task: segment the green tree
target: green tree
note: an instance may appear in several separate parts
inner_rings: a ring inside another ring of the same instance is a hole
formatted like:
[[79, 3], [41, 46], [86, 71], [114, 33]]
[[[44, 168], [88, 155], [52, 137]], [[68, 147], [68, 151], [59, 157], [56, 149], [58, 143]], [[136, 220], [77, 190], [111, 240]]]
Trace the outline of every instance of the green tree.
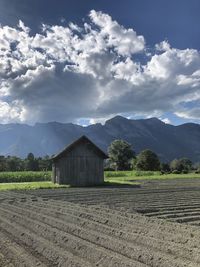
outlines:
[[10, 171], [20, 171], [21, 169], [21, 159], [17, 157], [13, 156], [8, 156], [6, 160], [7, 170]]
[[51, 159], [47, 154], [46, 156], [42, 158], [43, 157], [40, 157], [36, 160], [38, 160], [39, 168], [41, 171], [48, 171], [52, 169], [52, 163]]
[[29, 153], [27, 156], [27, 160], [32, 161], [34, 161], [35, 158], [33, 153]]
[[170, 163], [170, 167], [172, 171], [185, 172], [187, 172], [191, 170], [192, 166], [192, 162], [187, 158], [182, 158], [180, 159], [175, 159]]
[[0, 171], [6, 171], [7, 170], [7, 166], [6, 157], [4, 156], [0, 156]]
[[143, 171], [153, 171], [160, 170], [160, 162], [158, 156], [152, 151], [148, 149], [141, 151], [140, 153], [137, 157], [137, 159], [136, 168]]
[[161, 172], [164, 173], [169, 173], [171, 171], [170, 168], [169, 164], [167, 163], [161, 163], [160, 168]]
[[29, 153], [25, 159], [22, 159], [18, 157], [14, 156], [6, 156], [8, 157], [2, 156], [0, 154], [0, 172], [5, 171], [39, 171], [37, 170], [46, 171], [51, 170], [52, 164], [51, 156], [50, 158], [48, 155], [42, 158], [42, 157], [35, 158], [33, 153]]
[[130, 162], [133, 157], [135, 157], [135, 154], [131, 147], [131, 145], [127, 142], [123, 140], [114, 140], [109, 147], [108, 150], [109, 159], [112, 164], [114, 164], [117, 170], [126, 170], [130, 169]]
[[38, 160], [35, 158], [33, 153], [29, 153], [27, 156], [26, 161], [26, 170], [31, 171], [35, 171], [39, 170], [39, 167]]
[[189, 171], [192, 169], [192, 161], [187, 158], [181, 158], [180, 161], [183, 166], [184, 170]]
[[177, 171], [181, 172], [183, 169], [183, 167], [181, 163], [178, 159], [175, 159], [171, 161], [170, 164], [170, 169], [173, 171]]
[[137, 168], [136, 169], [137, 162], [137, 158], [135, 157], [131, 159], [131, 168], [132, 170], [136, 170]]

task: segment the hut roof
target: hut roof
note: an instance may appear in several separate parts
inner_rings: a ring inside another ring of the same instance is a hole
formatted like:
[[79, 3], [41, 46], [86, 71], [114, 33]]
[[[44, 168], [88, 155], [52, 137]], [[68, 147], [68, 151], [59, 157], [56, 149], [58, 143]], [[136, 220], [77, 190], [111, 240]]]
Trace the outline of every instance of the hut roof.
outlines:
[[84, 135], [82, 136], [78, 139], [70, 144], [57, 154], [51, 158], [54, 160], [55, 160], [61, 157], [65, 154], [70, 151], [76, 146], [86, 141], [87, 142], [91, 144], [94, 148], [97, 153], [103, 158], [105, 159], [108, 158], [108, 155], [96, 145], [88, 138]]

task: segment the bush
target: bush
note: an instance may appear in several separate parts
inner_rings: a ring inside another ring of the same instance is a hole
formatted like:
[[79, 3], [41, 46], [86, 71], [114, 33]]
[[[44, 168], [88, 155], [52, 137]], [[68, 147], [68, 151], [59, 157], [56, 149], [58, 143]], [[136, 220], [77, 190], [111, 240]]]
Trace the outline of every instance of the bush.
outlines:
[[135, 174], [135, 176], [153, 176], [154, 174], [154, 172], [150, 171], [137, 171]]
[[128, 176], [128, 173], [124, 171], [111, 171], [109, 172], [105, 172], [105, 176], [108, 178], [113, 177], [121, 177]]
[[171, 171], [170, 167], [168, 163], [161, 163], [160, 168], [161, 170], [161, 174], [169, 174]]
[[175, 174], [181, 174], [181, 171], [179, 170], [173, 170], [172, 173]]
[[189, 159], [185, 158], [180, 158], [182, 159], [174, 159], [170, 164], [171, 171], [172, 170], [177, 170], [184, 173], [184, 172], [187, 173], [192, 169], [192, 163]]
[[105, 168], [104, 166], [104, 171], [115, 171], [115, 169], [113, 167], [107, 166]]

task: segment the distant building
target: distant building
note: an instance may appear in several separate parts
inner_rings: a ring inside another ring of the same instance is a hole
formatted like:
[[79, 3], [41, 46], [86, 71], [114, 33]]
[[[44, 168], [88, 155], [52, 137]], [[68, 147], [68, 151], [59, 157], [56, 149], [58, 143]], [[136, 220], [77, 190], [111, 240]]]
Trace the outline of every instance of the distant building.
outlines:
[[104, 183], [104, 159], [109, 157], [98, 147], [90, 140], [85, 136], [83, 136], [68, 146], [62, 151], [53, 157], [52, 177], [53, 183], [64, 184], [68, 184], [76, 186], [80, 186], [97, 185]]

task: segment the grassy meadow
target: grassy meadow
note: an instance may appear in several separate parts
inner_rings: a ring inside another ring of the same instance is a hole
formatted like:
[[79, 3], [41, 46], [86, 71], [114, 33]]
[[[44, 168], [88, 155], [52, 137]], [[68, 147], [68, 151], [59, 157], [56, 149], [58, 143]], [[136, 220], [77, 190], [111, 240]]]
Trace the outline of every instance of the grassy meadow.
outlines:
[[20, 183], [0, 183], [0, 191], [9, 190], [26, 190], [43, 189], [49, 189], [66, 188], [70, 186], [66, 185], [61, 185], [55, 184], [51, 182], [22, 182]]
[[199, 174], [193, 172], [185, 174], [175, 174], [171, 173], [167, 174], [161, 174], [160, 171], [154, 171], [156, 172], [150, 171], [106, 171], [105, 174], [105, 180], [113, 180], [113, 179], [117, 181], [118, 180], [130, 181], [135, 180], [145, 180], [164, 179], [168, 179], [187, 178], [200, 178], [200, 173], [197, 173]]
[[[57, 188], [69, 187], [66, 184], [66, 186], [54, 184], [51, 181], [51, 171], [45, 172], [47, 171], [41, 172], [35, 172], [25, 171], [23, 172], [0, 172], [0, 190], [12, 190], [23, 189], [27, 190], [34, 189]], [[141, 183], [139, 182], [143, 180], [166, 179], [174, 179], [183, 178], [187, 179], [192, 178], [200, 178], [200, 174], [193, 173], [183, 174], [160, 174], [159, 170], [158, 172], [142, 171], [107, 171], [104, 173], [105, 177], [105, 185], [124, 185], [122, 184], [129, 185], [137, 185]]]

